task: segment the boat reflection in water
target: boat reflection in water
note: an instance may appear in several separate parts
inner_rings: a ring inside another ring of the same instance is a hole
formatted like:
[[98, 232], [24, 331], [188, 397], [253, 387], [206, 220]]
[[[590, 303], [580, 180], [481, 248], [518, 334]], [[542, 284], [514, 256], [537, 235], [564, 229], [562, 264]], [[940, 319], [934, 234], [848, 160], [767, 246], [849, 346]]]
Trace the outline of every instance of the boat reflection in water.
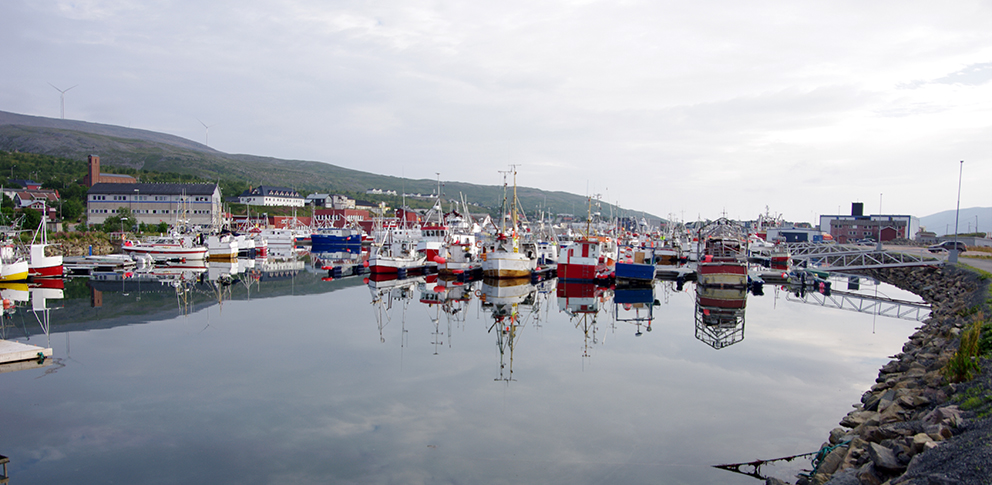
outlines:
[[536, 285], [531, 283], [530, 278], [487, 278], [482, 281], [481, 290], [479, 295], [483, 309], [489, 309], [493, 322], [487, 331], [491, 334], [495, 334], [497, 347], [500, 355], [499, 376], [493, 380], [509, 383], [513, 380], [513, 364], [515, 347], [523, 330], [528, 324], [539, 326], [542, 319], [541, 312], [545, 297], [553, 288], [555, 281], [545, 281]]
[[[425, 276], [419, 276], [403, 279], [398, 279], [396, 274], [379, 273], [370, 275], [367, 283], [370, 291], [380, 338], [380, 342], [385, 343], [383, 329], [393, 320], [391, 315], [394, 303], [402, 304], [401, 310], [404, 315], [415, 293], [417, 285], [426, 281]], [[405, 325], [405, 318], [401, 318], [401, 326], [401, 347], [405, 345], [406, 332]]]
[[642, 326], [646, 332], [650, 332], [654, 317], [653, 312], [655, 304], [654, 287], [646, 288], [615, 288], [613, 297], [615, 308], [614, 314], [616, 321], [630, 323], [636, 326], [635, 336], [642, 336]]
[[558, 285], [556, 293], [558, 301], [559, 310], [569, 315], [570, 319], [576, 327], [582, 329], [584, 337], [583, 357], [590, 357], [590, 346], [598, 343], [597, 332], [597, 319], [599, 313], [611, 296], [611, 290], [592, 283], [563, 283]]
[[[54, 309], [62, 308], [62, 306], [54, 306], [54, 300], [60, 300], [64, 298], [63, 282], [62, 278], [40, 278], [30, 283], [20, 282], [0, 282], [0, 297], [3, 303], [2, 318], [0, 318], [0, 338], [5, 340], [9, 338], [7, 330], [17, 327], [12, 321], [20, 306], [26, 306], [30, 301], [30, 310], [46, 339], [45, 347], [51, 347], [51, 337], [50, 312]], [[53, 366], [46, 370], [46, 374], [53, 373], [63, 366], [62, 359], [52, 358], [38, 359], [15, 362], [7, 362], [0, 364], [0, 373], [43, 367]], [[21, 323], [27, 342], [30, 342], [30, 336], [25, 323], [22, 319]]]
[[[445, 333], [440, 329], [441, 313], [448, 304], [447, 299], [448, 291], [443, 281], [439, 281], [437, 273], [423, 276], [423, 280], [416, 285], [420, 295], [419, 302], [428, 306], [428, 315], [434, 327], [432, 334], [433, 338], [431, 342], [434, 346], [434, 355], [438, 355], [438, 348], [444, 344], [444, 337]], [[451, 321], [449, 318], [447, 332], [450, 337], [451, 334]], [[445, 315], [449, 314], [447, 310], [444, 310]], [[449, 338], [449, 349], [451, 344]]]
[[461, 281], [456, 278], [432, 275], [425, 278], [425, 283], [419, 286], [421, 293], [420, 301], [434, 308], [435, 316], [431, 319], [436, 321], [440, 319], [440, 312], [444, 313], [450, 326], [453, 323], [460, 325], [464, 323], [474, 295], [481, 287], [481, 281]]
[[363, 274], [368, 271], [364, 265], [368, 256], [367, 252], [363, 253], [361, 247], [335, 246], [325, 247], [333, 250], [320, 252], [311, 252], [310, 256], [313, 268], [316, 270], [328, 271], [328, 278], [339, 278]]
[[696, 284], [695, 311], [695, 338], [718, 350], [739, 342], [744, 339], [744, 325], [747, 291], [747, 287], [722, 287], [706, 286]]

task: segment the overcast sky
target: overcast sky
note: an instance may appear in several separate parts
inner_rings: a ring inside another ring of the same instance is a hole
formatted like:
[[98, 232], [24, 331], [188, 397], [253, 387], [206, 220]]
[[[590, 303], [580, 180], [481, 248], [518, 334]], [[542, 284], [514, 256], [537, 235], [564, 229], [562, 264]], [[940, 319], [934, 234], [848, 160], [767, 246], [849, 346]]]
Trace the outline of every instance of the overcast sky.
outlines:
[[955, 207], [961, 159], [965, 161], [961, 207], [992, 206], [992, 1], [671, 2], [661, 1], [455, 2], [431, 1], [270, 1], [4, 0], [0, 5], [0, 110], [58, 118], [60, 89], [76, 86], [65, 94], [65, 118], [160, 131], [204, 142], [209, 125], [209, 145], [221, 151], [326, 162], [354, 169], [406, 177], [497, 184], [509, 164], [517, 164], [520, 185], [601, 196], [622, 206], [663, 216], [753, 218], [766, 209], [801, 222], [823, 214], [848, 213], [852, 201], [864, 201], [866, 212], [926, 215]]

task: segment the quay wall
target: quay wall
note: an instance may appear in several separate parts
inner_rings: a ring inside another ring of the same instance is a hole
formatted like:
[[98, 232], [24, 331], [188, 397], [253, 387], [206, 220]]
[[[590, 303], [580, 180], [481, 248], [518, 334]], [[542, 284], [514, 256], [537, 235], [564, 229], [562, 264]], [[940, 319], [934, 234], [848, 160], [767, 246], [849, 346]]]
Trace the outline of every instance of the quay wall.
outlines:
[[[947, 265], [942, 267], [893, 268], [870, 271], [866, 274], [918, 295], [931, 305], [931, 315], [903, 346], [902, 351], [880, 369], [876, 382], [849, 414], [841, 419], [839, 427], [832, 430], [823, 446], [818, 467], [812, 477], [798, 477], [797, 485], [861, 485], [992, 484], [992, 390], [992, 362], [984, 362], [981, 375], [971, 381], [959, 384], [949, 384], [940, 371], [957, 350], [963, 329], [974, 320], [976, 309], [989, 316], [989, 279], [962, 267]], [[968, 396], [977, 396], [986, 403], [984, 412], [963, 411], [959, 406]], [[787, 483], [775, 478], [767, 478], [766, 484], [778, 485]]]

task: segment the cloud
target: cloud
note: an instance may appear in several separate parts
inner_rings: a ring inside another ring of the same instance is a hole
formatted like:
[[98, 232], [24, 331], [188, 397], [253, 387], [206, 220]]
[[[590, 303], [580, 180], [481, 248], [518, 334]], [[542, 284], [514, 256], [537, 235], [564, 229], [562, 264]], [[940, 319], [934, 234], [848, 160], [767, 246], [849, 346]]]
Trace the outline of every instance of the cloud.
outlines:
[[[919, 216], [947, 208], [946, 199], [925, 194], [929, 181], [892, 177], [929, 166], [938, 158], [982, 160], [992, 117], [990, 9], [984, 2], [960, 2], [951, 7], [917, 3], [786, 5], [777, 2], [696, 4], [672, 2], [522, 2], [443, 4], [421, 1], [372, 4], [348, 1], [210, 2], [174, 1], [162, 4], [90, 0], [77, 2], [7, 2], [0, 9], [0, 41], [11, 47], [0, 54], [9, 74], [0, 81], [0, 109], [44, 116], [58, 115], [57, 94], [45, 83], [81, 85], [66, 97], [66, 117], [140, 127], [200, 140], [199, 118], [219, 123], [210, 144], [223, 151], [322, 161], [392, 175], [443, 178], [483, 184], [499, 184], [498, 170], [516, 162], [525, 184], [577, 193], [611, 191], [624, 206], [660, 214], [682, 209], [713, 215], [728, 206], [746, 218], [772, 204], [792, 219], [807, 219], [864, 191], [907, 194], [890, 206]], [[976, 166], [975, 180], [988, 180], [992, 169]], [[970, 205], [992, 205], [974, 189]], [[870, 167], [853, 180], [839, 171]]]

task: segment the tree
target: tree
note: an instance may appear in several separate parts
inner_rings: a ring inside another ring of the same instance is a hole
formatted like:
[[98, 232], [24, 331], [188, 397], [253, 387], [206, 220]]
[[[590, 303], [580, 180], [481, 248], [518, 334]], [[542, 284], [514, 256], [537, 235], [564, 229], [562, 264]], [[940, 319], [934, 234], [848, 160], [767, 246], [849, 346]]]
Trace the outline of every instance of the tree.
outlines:
[[116, 214], [107, 218], [102, 225], [101, 230], [106, 233], [109, 233], [117, 231], [126, 230], [134, 226], [136, 219], [128, 208], [124, 207], [119, 207]]
[[14, 219], [14, 201], [5, 195], [2, 195], [2, 202], [0, 202], [0, 213], [2, 216], [3, 223], [8, 223]]
[[33, 230], [39, 227], [41, 220], [42, 214], [37, 210], [30, 208], [26, 208], [22, 210], [23, 217], [21, 229]]
[[85, 209], [84, 205], [77, 200], [72, 199], [68, 200], [64, 200], [62, 203], [61, 213], [62, 211], [62, 217], [64, 221], [75, 221], [80, 217]]

